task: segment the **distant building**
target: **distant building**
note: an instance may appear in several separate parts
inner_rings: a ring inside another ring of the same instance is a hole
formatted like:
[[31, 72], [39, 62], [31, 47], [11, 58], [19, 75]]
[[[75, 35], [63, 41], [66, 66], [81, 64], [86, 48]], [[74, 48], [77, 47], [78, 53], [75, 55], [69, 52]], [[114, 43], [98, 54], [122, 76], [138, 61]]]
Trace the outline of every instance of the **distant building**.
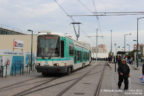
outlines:
[[92, 57], [94, 58], [98, 57], [96, 58], [104, 58], [108, 57], [108, 54], [106, 49], [106, 45], [104, 44], [100, 44], [99, 43], [98, 48], [96, 51], [96, 47], [92, 47]]
[[106, 47], [106, 45], [104, 44], [100, 44], [99, 43], [98, 48], [96, 51], [96, 47], [92, 47], [92, 52], [102, 53], [106, 53], [107, 52]]

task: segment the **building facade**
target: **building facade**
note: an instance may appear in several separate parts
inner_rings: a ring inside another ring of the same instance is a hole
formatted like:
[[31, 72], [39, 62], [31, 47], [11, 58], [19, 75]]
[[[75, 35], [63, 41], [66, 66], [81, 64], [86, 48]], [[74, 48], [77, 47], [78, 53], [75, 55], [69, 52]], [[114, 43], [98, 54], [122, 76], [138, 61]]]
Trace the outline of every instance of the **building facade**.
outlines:
[[[0, 45], [0, 50], [8, 50], [18, 52], [29, 52], [27, 53], [31, 52], [31, 35], [0, 35], [0, 41], [1, 47]], [[37, 35], [33, 35], [33, 53], [36, 54], [37, 46]], [[23, 43], [23, 48], [14, 48], [14, 41], [17, 40], [24, 42]]]
[[[4, 28], [0, 28], [0, 41], [1, 47], [0, 45], [0, 50], [5, 50], [17, 52], [25, 52], [30, 53], [31, 51], [31, 34], [25, 34], [21, 32], [14, 31], [9, 29]], [[36, 56], [37, 44], [37, 36], [35, 33], [33, 36], [33, 52]], [[17, 41], [21, 41], [23, 44], [22, 48], [15, 48], [15, 40]]]

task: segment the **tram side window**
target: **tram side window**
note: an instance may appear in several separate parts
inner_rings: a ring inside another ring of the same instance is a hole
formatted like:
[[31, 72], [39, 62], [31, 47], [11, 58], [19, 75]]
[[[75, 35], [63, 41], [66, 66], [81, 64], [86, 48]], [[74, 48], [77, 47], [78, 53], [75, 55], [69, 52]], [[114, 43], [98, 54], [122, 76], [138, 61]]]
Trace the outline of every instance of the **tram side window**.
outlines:
[[61, 57], [64, 57], [64, 41], [61, 41]]
[[82, 63], [82, 52], [80, 50], [80, 60]]
[[80, 59], [81, 63], [83, 58], [82, 57], [82, 50], [80, 53]]
[[86, 58], [85, 59], [85, 51], [83, 57], [84, 55], [84, 62]]
[[85, 53], [85, 61], [87, 61], [87, 53]]
[[77, 61], [81, 60], [80, 59], [80, 51], [77, 51]]
[[89, 58], [89, 54], [87, 52], [87, 61]]
[[73, 45], [69, 45], [69, 55], [72, 56], [74, 55], [74, 46]]
[[77, 53], [76, 49], [74, 52], [75, 52], [74, 59], [75, 64], [77, 59], [76, 51]]

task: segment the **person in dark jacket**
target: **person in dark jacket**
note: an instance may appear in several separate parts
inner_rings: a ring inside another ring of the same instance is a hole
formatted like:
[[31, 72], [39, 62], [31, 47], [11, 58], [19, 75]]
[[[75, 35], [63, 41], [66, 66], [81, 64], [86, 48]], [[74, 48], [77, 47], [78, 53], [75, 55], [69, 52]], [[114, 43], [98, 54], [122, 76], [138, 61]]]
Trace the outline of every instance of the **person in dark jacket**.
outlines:
[[122, 60], [121, 56], [118, 56], [117, 62], [118, 64], [118, 69], [121, 64], [122, 62], [121, 58]]
[[144, 75], [144, 64], [143, 62], [142, 69], [142, 75]]
[[130, 75], [130, 69], [128, 65], [126, 64], [126, 60], [124, 59], [123, 58], [121, 66], [119, 66], [118, 71], [119, 77], [118, 86], [120, 90], [121, 86], [121, 85], [124, 80], [124, 86], [125, 84], [124, 89], [124, 90], [128, 90], [128, 85], [129, 81], [128, 83], [128, 78]]

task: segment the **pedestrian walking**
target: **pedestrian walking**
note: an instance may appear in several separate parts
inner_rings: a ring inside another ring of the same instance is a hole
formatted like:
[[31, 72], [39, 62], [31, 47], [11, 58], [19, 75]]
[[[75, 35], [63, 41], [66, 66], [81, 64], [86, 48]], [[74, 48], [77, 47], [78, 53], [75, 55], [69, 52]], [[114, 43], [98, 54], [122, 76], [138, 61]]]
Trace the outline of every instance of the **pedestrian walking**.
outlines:
[[143, 83], [144, 83], [144, 64], [143, 62], [142, 69], [142, 76], [140, 78], [140, 82]]
[[142, 74], [144, 77], [144, 64], [143, 62], [142, 69]]
[[122, 62], [123, 63], [119, 66], [118, 71], [119, 78], [118, 85], [119, 90], [121, 87], [122, 82], [124, 81], [124, 90], [128, 90], [128, 87], [129, 83], [128, 78], [130, 75], [130, 69], [128, 65], [127, 64], [125, 59], [123, 59]]
[[121, 58], [122, 60], [121, 56], [118, 56], [117, 62], [118, 64], [118, 69], [121, 64], [122, 62]]
[[127, 58], [127, 63], [130, 64], [131, 64], [131, 58], [130, 54]]

